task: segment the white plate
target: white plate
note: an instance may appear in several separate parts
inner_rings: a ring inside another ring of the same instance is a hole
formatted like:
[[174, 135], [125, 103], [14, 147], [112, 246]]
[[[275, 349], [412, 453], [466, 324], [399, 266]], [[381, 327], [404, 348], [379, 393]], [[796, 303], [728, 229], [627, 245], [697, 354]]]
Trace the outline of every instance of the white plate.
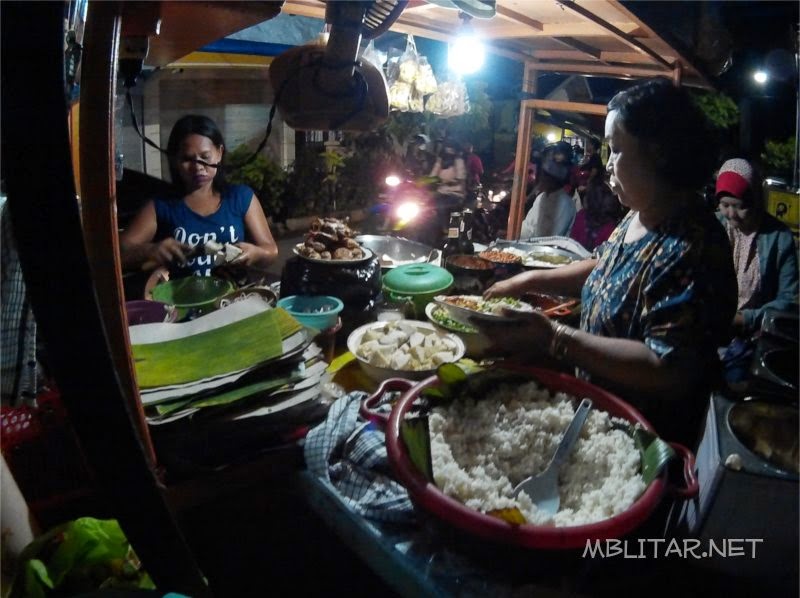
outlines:
[[364, 253], [363, 257], [355, 259], [332, 259], [328, 260], [324, 259], [311, 258], [301, 254], [299, 250], [303, 245], [302, 243], [296, 245], [293, 249], [294, 254], [306, 260], [314, 263], [318, 263], [336, 265], [356, 264], [370, 260], [374, 254], [370, 249], [362, 246], [361, 249]]
[[[474, 319], [496, 322], [512, 322], [518, 320], [526, 314], [534, 311], [533, 306], [524, 302], [520, 302], [520, 304], [515, 306], [509, 305], [507, 307], [519, 312], [520, 316], [493, 313], [470, 308], [453, 304], [448, 301], [458, 298], [474, 301], [481, 304], [486, 302], [480, 295], [462, 295], [446, 296], [441, 295], [434, 297], [434, 301], [439, 305], [446, 309], [451, 317], [455, 320], [471, 326], [475, 326]], [[489, 300], [495, 302], [501, 300]]]

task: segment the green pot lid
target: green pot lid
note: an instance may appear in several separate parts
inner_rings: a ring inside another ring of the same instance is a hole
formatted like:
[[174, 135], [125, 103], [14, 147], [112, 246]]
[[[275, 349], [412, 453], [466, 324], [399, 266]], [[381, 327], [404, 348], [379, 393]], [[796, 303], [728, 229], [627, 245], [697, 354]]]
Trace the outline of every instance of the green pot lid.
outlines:
[[428, 263], [410, 264], [396, 267], [383, 277], [383, 285], [390, 291], [401, 293], [425, 293], [438, 291], [448, 288], [453, 282], [453, 275], [445, 269]]

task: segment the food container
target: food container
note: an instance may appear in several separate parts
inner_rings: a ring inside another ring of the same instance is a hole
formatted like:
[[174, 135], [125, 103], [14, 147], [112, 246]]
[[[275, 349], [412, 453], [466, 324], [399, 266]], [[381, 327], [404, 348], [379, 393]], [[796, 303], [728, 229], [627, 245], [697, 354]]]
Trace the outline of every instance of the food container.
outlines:
[[277, 303], [277, 307], [283, 308], [303, 325], [322, 331], [336, 326], [339, 318], [339, 314], [343, 308], [343, 302], [338, 297], [319, 295], [295, 295], [282, 298]]
[[445, 269], [428, 263], [410, 264], [394, 268], [384, 276], [382, 281], [384, 294], [391, 302], [398, 303], [408, 302], [412, 304], [415, 318], [421, 319], [425, 317], [425, 306], [432, 301], [434, 296], [447, 292], [453, 284], [453, 275]]
[[125, 305], [129, 326], [142, 324], [155, 323], [174, 322], [177, 317], [177, 312], [173, 307], [165, 303], [159, 301], [143, 300], [126, 301]]
[[[564, 549], [584, 548], [588, 540], [600, 540], [621, 537], [635, 529], [645, 521], [656, 508], [668, 489], [678, 496], [691, 498], [697, 495], [698, 487], [694, 474], [694, 458], [691, 452], [681, 445], [670, 443], [683, 462], [683, 470], [686, 486], [679, 489], [668, 485], [666, 470], [648, 485], [640, 497], [625, 511], [613, 517], [592, 524], [567, 527], [542, 526], [527, 524], [514, 524], [472, 509], [446, 494], [429, 481], [412, 462], [400, 433], [400, 424], [424, 389], [437, 383], [436, 376], [415, 384], [408, 381], [407, 389], [394, 404], [386, 429], [386, 442], [389, 461], [398, 480], [406, 487], [413, 502], [423, 509], [455, 527], [488, 540], [529, 548]], [[577, 397], [591, 398], [596, 408], [635, 423], [652, 432], [653, 428], [636, 409], [613, 395], [594, 385], [565, 374], [536, 368], [515, 366], [514, 371], [529, 374], [548, 389], [562, 391]], [[505, 365], [503, 369], [512, 369], [511, 365]]]
[[461, 254], [450, 255], [446, 260], [445, 267], [454, 277], [453, 292], [460, 294], [481, 294], [485, 289], [494, 276], [495, 264], [478, 256]]
[[428, 245], [400, 237], [384, 235], [358, 235], [356, 240], [361, 246], [370, 249], [377, 257], [382, 268], [385, 272], [399, 266], [414, 263], [422, 263], [432, 261], [428, 258], [437, 256], [439, 252]]
[[712, 541], [719, 545], [729, 538], [759, 538], [757, 558], [727, 558], [724, 554], [701, 560], [698, 564], [719, 574], [762, 579], [778, 586], [789, 587], [798, 580], [798, 503], [800, 499], [797, 468], [798, 408], [775, 396], [752, 395], [741, 400], [715, 393], [710, 398], [702, 438], [697, 449], [698, 478], [701, 488], [697, 500], [689, 502], [684, 510], [677, 512], [674, 527], [707, 545]]
[[494, 276], [496, 280], [502, 280], [513, 276], [523, 271], [522, 258], [518, 256], [492, 248], [479, 252], [478, 256], [489, 261], [494, 265]]
[[276, 306], [277, 298], [277, 293], [266, 287], [252, 287], [248, 288], [242, 288], [235, 290], [220, 298], [217, 303], [218, 308], [227, 307], [233, 303], [251, 298], [255, 296], [259, 298], [272, 307]]
[[580, 308], [579, 301], [576, 299], [553, 295], [529, 293], [524, 295], [522, 299], [551, 318], [556, 318], [569, 316], [577, 312]]
[[205, 314], [214, 310], [219, 299], [233, 290], [235, 286], [231, 282], [215, 277], [186, 276], [188, 277], [168, 280], [157, 285], [152, 289], [152, 299], [175, 306], [177, 313], [177, 320], [183, 320]]
[[548, 238], [540, 238], [539, 242], [533, 241], [528, 242], [522, 241], [497, 240], [490, 249], [511, 250], [521, 255], [523, 267], [527, 269], [554, 269], [590, 257], [590, 253], [585, 250], [577, 241], [566, 237], [552, 237]]
[[[401, 370], [388, 367], [379, 367], [370, 363], [358, 354], [358, 350], [366, 331], [384, 327], [388, 323], [382, 321], [369, 323], [358, 328], [351, 333], [347, 340], [348, 351], [354, 355], [361, 368], [369, 377], [378, 382], [391, 378], [404, 378], [414, 380], [421, 380], [429, 377], [435, 372], [436, 367], [417, 370]], [[452, 340], [456, 347], [452, 361], [457, 361], [465, 355], [465, 347], [463, 341], [455, 335], [440, 331], [430, 323], [414, 320], [400, 320], [419, 330], [425, 334], [433, 334]]]

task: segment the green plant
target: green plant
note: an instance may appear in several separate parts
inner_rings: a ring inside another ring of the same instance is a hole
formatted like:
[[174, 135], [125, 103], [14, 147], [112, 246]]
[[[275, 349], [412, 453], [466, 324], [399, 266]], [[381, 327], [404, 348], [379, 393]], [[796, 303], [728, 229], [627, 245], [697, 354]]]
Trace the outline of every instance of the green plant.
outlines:
[[280, 165], [260, 154], [251, 160], [252, 151], [244, 143], [227, 154], [227, 180], [231, 183], [248, 185], [253, 189], [267, 214], [276, 214], [282, 211], [286, 200], [288, 175]]
[[791, 137], [782, 142], [774, 140], [767, 140], [765, 144], [764, 150], [761, 154], [761, 159], [766, 167], [766, 174], [770, 174], [783, 177], [791, 178], [791, 172], [794, 162], [796, 139]]
[[739, 111], [737, 106], [731, 98], [723, 93], [707, 91], [696, 91], [691, 93], [695, 102], [716, 129], [725, 130], [733, 126], [739, 122]]

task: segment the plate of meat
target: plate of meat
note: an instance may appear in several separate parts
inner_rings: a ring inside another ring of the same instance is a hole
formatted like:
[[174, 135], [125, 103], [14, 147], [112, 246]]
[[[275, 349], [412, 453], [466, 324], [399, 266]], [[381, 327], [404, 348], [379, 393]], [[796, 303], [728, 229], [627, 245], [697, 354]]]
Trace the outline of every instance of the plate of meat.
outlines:
[[372, 251], [362, 246], [353, 238], [354, 234], [346, 222], [333, 218], [316, 218], [311, 222], [310, 230], [306, 233], [304, 242], [296, 245], [293, 249], [294, 253], [302, 258], [313, 262], [322, 263], [349, 264], [359, 263], [371, 259], [374, 255]]

